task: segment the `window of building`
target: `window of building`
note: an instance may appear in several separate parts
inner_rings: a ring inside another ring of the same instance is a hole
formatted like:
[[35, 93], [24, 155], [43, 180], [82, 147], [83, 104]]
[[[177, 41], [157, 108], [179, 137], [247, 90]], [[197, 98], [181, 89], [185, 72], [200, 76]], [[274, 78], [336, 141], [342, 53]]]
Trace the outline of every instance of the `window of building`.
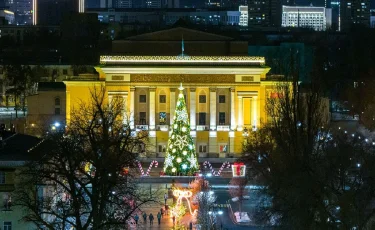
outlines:
[[4, 221], [4, 228], [2, 229], [7, 230], [12, 230], [12, 222], [8, 221]]
[[207, 145], [199, 145], [199, 153], [206, 153], [207, 151]]
[[199, 95], [199, 103], [206, 103], [206, 95]]
[[55, 110], [54, 114], [56, 115], [60, 115], [61, 113], [60, 108], [55, 108]]
[[146, 103], [146, 95], [140, 95], [139, 98], [139, 102], [142, 103]]
[[57, 97], [55, 99], [55, 106], [60, 106], [60, 99], [61, 98]]
[[160, 125], [165, 125], [166, 124], [167, 116], [166, 112], [160, 112], [159, 115], [159, 121]]
[[199, 125], [206, 125], [206, 113], [199, 113]]
[[219, 112], [219, 125], [225, 125], [225, 112]]
[[0, 171], [0, 184], [5, 184], [5, 172]]
[[159, 145], [158, 148], [158, 152], [161, 153], [165, 153], [166, 151], [166, 145]]
[[228, 146], [226, 145], [220, 145], [219, 148], [220, 153], [227, 153], [228, 149]]
[[166, 95], [159, 95], [159, 103], [166, 103]]
[[67, 75], [68, 73], [67, 69], [63, 69], [63, 75]]
[[145, 125], [146, 123], [146, 112], [140, 112], [139, 115], [140, 121], [140, 125]]
[[219, 103], [225, 103], [225, 95], [219, 95]]

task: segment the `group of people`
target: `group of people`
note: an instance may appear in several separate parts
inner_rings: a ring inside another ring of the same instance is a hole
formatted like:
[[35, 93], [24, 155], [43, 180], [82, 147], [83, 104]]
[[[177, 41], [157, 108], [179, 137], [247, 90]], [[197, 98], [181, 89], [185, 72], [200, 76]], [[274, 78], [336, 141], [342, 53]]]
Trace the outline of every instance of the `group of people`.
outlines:
[[[150, 226], [153, 225], [154, 217], [152, 213], [151, 212], [148, 216], [144, 211], [142, 215], [144, 223], [147, 223], [147, 217], [148, 217], [150, 225]], [[161, 222], [162, 213], [160, 212], [158, 212], [156, 216], [157, 216], [158, 222], [159, 226]], [[138, 225], [139, 217], [137, 213], [134, 217], [134, 219], [136, 223], [136, 225]]]
[[[166, 204], [168, 198], [167, 194], [164, 194], [165, 204], [165, 213], [162, 207], [160, 210], [161, 211], [157, 213], [158, 225], [162, 224], [161, 223], [161, 219], [164, 214], [168, 215], [168, 207], [167, 202]], [[143, 222], [146, 223], [147, 223], [147, 217], [148, 217], [150, 225], [150, 226], [153, 225], [154, 217], [152, 213], [151, 212], [148, 216], [145, 211], [142, 215], [143, 219]], [[137, 213], [133, 218], [134, 218], [136, 225], [138, 225], [139, 218], [140, 218]], [[173, 218], [173, 225], [175, 222], [175, 218], [173, 215], [172, 220]]]

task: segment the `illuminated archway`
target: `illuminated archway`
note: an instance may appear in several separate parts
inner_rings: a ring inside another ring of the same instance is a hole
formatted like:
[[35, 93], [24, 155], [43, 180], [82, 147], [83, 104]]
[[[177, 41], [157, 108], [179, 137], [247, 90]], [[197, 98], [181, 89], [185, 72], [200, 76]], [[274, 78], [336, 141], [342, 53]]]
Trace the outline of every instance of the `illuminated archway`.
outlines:
[[[188, 198], [192, 197], [192, 192], [187, 190], [181, 190], [177, 189], [173, 191], [173, 195], [178, 198], [177, 199], [175, 210], [176, 209], [181, 205], [183, 197], [187, 201], [190, 214], [193, 216], [197, 214], [197, 210], [192, 211], [190, 201]], [[172, 210], [172, 213], [176, 214], [176, 211], [174, 210]]]

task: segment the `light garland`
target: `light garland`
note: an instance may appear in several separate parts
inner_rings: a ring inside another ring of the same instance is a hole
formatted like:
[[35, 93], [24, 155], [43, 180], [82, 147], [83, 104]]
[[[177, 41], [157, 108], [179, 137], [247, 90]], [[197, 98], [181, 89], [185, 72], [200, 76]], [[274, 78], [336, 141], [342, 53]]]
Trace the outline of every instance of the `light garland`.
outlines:
[[156, 168], [158, 167], [158, 161], [154, 160], [150, 163], [150, 165], [146, 173], [146, 176], [149, 176], [151, 169], [153, 166]]
[[232, 165], [228, 162], [224, 162], [218, 172], [215, 176], [220, 176], [222, 171], [223, 171], [224, 168], [230, 168], [231, 166]]
[[144, 176], [145, 175], [141, 164], [138, 160], [137, 163], [139, 170], [140, 168], [141, 176]]
[[216, 172], [213, 168], [210, 162], [209, 161], [205, 161], [203, 164], [205, 168], [209, 167], [213, 176], [220, 176], [224, 168], [230, 168], [231, 166], [232, 165], [228, 162], [224, 162], [217, 173]]
[[206, 160], [203, 164], [206, 169], [208, 165], [208, 167], [209, 167], [212, 173], [212, 175], [215, 175], [215, 172], [213, 168], [212, 167], [211, 163], [207, 161]]
[[177, 214], [178, 207], [182, 204], [182, 199], [185, 199], [187, 202], [190, 214], [193, 216], [194, 216], [197, 214], [198, 210], [194, 210], [193, 212], [191, 206], [190, 201], [188, 198], [192, 197], [192, 192], [187, 190], [183, 190], [175, 189], [174, 191], [173, 189], [173, 194], [176, 198], [177, 197], [176, 205], [174, 209], [172, 211], [173, 214]]

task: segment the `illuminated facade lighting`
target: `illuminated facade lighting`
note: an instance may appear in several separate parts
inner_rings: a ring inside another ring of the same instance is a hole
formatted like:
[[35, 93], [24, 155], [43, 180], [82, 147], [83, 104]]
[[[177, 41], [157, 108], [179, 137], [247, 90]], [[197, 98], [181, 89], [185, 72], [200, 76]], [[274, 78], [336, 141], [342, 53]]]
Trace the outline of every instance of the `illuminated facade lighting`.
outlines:
[[37, 6], [37, 0], [33, 0], [33, 4], [32, 9], [33, 10], [32, 15], [32, 21], [33, 25], [37, 25], [37, 9], [38, 11]]
[[202, 65], [208, 64], [212, 65], [235, 64], [245, 64], [243, 65], [250, 64], [248, 65], [255, 64], [264, 65], [265, 61], [264, 57], [235, 56], [100, 56], [100, 64], [151, 64], [149, 63], [156, 64], [170, 64], [174, 63], [181, 64], [204, 64]]
[[78, 1], [79, 5], [79, 13], [84, 13], [85, 11], [85, 0], [80, 0]]

